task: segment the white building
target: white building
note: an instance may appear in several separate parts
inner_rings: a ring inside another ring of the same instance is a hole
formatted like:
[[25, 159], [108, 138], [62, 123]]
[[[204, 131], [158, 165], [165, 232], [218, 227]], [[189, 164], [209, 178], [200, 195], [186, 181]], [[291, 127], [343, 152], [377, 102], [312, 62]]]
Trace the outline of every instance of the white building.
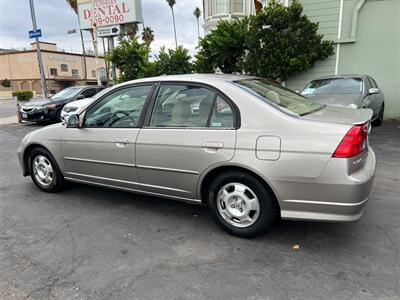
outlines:
[[[219, 20], [225, 20], [235, 18], [241, 18], [255, 13], [255, 0], [203, 0], [204, 21], [205, 21], [203, 26], [205, 35], [207, 34], [216, 27]], [[267, 4], [268, 0], [258, 0], [264, 6]], [[287, 6], [289, 0], [280, 0]]]

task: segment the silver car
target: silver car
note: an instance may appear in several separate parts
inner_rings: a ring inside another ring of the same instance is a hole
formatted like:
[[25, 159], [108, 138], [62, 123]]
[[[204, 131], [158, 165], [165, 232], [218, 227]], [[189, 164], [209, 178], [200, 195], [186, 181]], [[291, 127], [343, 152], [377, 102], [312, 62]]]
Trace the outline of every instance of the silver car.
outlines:
[[328, 76], [319, 78], [311, 81], [301, 92], [302, 95], [308, 98], [323, 104], [342, 107], [353, 108], [369, 108], [373, 110], [373, 115], [372, 120], [374, 125], [380, 126], [383, 121], [385, 105], [385, 100], [384, 95], [374, 79], [370, 76], [366, 75], [337, 75], [335, 76]]
[[368, 136], [372, 114], [371, 109], [350, 109], [325, 106], [307, 99], [273, 82], [260, 78], [231, 75], [181, 75], [141, 79], [124, 83], [97, 95], [91, 104], [70, 116], [65, 124], [55, 124], [29, 133], [22, 141], [18, 154], [24, 176], [30, 175], [34, 183], [45, 192], [59, 192], [66, 180], [206, 205], [222, 228], [236, 236], [249, 237], [264, 233], [278, 216], [284, 219], [338, 221], [352, 221], [360, 218], [371, 193], [376, 163], [374, 152], [368, 145]]

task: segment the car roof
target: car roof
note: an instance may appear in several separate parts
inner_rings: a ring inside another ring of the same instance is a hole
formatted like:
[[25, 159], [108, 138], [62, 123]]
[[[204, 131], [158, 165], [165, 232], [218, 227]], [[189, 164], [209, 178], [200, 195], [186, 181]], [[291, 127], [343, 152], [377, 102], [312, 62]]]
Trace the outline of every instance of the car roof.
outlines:
[[169, 75], [163, 76], [151, 77], [140, 79], [124, 82], [123, 85], [135, 83], [141, 83], [158, 81], [162, 82], [175, 81], [189, 81], [205, 83], [211, 83], [209, 84], [215, 83], [215, 81], [229, 82], [246, 79], [255, 78], [254, 76], [239, 75], [229, 74], [186, 74], [182, 75]]
[[106, 86], [90, 85], [77, 85], [68, 87], [66, 88], [106, 88]]
[[311, 80], [311, 81], [327, 79], [344, 78], [362, 78], [364, 79], [368, 77], [370, 75], [353, 74], [343, 74], [339, 75], [334, 75], [324, 76]]

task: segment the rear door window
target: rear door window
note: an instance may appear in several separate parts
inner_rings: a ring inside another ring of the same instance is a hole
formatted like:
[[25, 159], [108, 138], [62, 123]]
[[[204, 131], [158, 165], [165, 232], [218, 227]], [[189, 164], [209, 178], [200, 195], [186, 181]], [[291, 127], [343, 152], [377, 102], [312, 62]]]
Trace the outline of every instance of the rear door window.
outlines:
[[208, 89], [200, 86], [194, 86], [183, 84], [164, 84], [161, 87], [157, 96], [150, 123], [150, 126], [155, 127], [207, 127], [209, 118], [216, 95], [214, 91]]

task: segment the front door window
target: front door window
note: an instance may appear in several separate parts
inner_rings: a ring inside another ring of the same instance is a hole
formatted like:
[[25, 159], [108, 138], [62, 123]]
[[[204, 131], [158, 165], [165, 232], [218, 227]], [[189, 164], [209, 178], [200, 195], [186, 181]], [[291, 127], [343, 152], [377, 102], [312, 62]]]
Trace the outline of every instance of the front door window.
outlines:
[[130, 87], [113, 92], [97, 103], [87, 111], [84, 123], [84, 127], [105, 127], [128, 128], [132, 128], [137, 127], [145, 102], [149, 95], [153, 85], [143, 85], [141, 86]]

